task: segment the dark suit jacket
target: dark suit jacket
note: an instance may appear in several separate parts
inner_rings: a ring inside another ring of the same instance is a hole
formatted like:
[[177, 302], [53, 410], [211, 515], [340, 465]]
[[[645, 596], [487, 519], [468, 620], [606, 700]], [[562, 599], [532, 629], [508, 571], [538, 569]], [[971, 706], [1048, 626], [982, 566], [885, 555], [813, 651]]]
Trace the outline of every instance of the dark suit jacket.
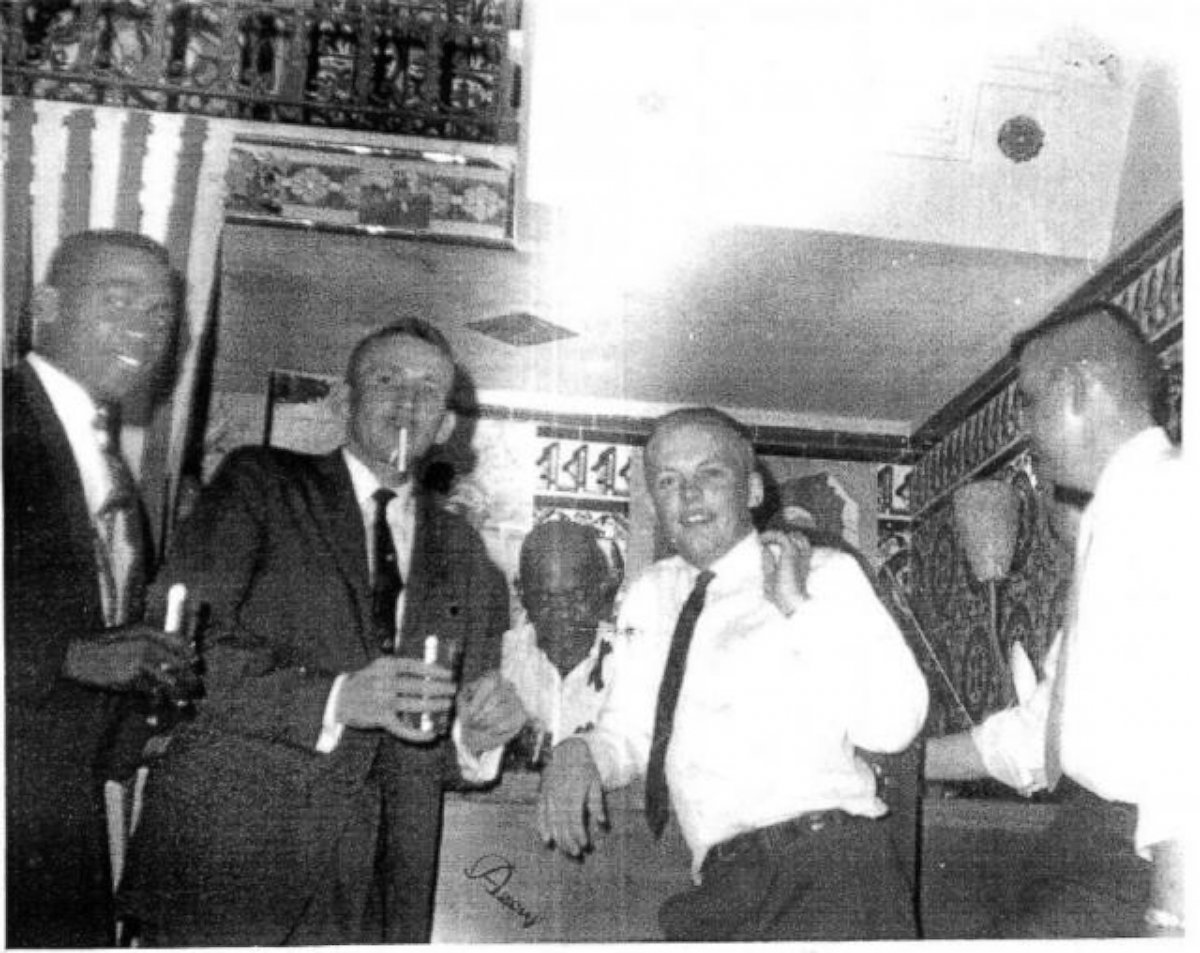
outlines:
[[8, 945], [13, 946], [97, 946], [112, 942], [110, 875], [100, 776], [96, 768], [114, 728], [115, 698], [61, 678], [68, 642], [104, 628], [91, 525], [82, 483], [65, 432], [39, 379], [26, 363], [4, 375], [4, 534]]
[[[405, 745], [382, 731], [348, 730], [330, 755], [315, 751], [330, 690], [336, 674], [357, 670], [382, 654], [372, 630], [366, 538], [348, 470], [340, 453], [317, 457], [254, 446], [230, 454], [181, 530], [160, 582], [182, 581], [211, 607], [211, 623], [204, 640], [206, 694], [197, 719], [176, 735], [163, 761], [152, 770], [142, 822], [132, 846], [122, 903], [149, 924], [156, 941], [172, 944], [278, 944], [301, 938], [308, 942], [425, 941], [429, 936], [441, 817], [441, 792], [455, 753], [449, 742], [427, 747]], [[507, 624], [507, 587], [475, 532], [459, 518], [420, 500], [401, 642], [415, 656], [425, 634], [458, 635], [465, 641], [464, 683], [498, 666], [500, 638]], [[352, 925], [329, 922], [325, 932], [312, 933], [312, 905], [329, 904], [335, 867], [376, 857], [391, 872], [383, 905], [383, 933], [357, 936]], [[383, 805], [381, 836], [373, 835]]]

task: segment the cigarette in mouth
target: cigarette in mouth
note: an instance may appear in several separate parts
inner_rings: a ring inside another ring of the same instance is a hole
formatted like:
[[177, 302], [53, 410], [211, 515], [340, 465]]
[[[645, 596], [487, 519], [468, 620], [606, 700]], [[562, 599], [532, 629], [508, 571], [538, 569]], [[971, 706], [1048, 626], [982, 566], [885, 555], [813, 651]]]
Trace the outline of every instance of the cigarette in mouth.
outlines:
[[404, 474], [407, 470], [408, 444], [408, 431], [406, 427], [401, 426], [398, 430], [397, 446], [391, 461], [396, 471]]

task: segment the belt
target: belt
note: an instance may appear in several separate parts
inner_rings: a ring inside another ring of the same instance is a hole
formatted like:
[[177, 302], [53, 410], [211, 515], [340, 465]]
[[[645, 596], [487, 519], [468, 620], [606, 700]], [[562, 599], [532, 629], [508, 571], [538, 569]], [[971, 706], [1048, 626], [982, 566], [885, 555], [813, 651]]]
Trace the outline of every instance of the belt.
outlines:
[[840, 827], [850, 822], [863, 819], [839, 809], [831, 809], [804, 813], [777, 824], [741, 833], [710, 848], [705, 858], [704, 867], [711, 862], [724, 863], [751, 852], [762, 853], [773, 853], [793, 843], [798, 837], [816, 834], [833, 827]]

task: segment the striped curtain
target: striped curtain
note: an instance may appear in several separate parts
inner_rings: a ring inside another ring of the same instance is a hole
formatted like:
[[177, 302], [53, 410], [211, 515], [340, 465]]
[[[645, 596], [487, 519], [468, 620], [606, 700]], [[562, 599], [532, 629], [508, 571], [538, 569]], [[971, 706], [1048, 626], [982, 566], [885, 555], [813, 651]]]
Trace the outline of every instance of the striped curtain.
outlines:
[[89, 228], [121, 228], [152, 236], [168, 249], [174, 266], [186, 280], [187, 349], [171, 396], [142, 427], [124, 435], [131, 463], [139, 472], [157, 538], [161, 541], [172, 509], [176, 479], [182, 466], [201, 353], [210, 313], [224, 211], [225, 175], [233, 133], [230, 124], [200, 117], [4, 96], [4, 219], [5, 363], [11, 363], [31, 344], [27, 307], [32, 288], [44, 278], [53, 251], [66, 235]]

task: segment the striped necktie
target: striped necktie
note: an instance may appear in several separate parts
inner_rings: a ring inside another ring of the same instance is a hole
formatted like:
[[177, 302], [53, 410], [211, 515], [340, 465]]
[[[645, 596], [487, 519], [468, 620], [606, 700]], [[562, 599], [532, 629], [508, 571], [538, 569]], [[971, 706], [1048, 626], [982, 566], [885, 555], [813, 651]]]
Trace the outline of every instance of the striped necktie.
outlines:
[[122, 625], [140, 617], [143, 609], [144, 587], [147, 556], [144, 518], [136, 483], [119, 449], [119, 414], [111, 405], [100, 404], [93, 422], [97, 443], [110, 485], [110, 491], [96, 514], [96, 553], [101, 585], [102, 600], [106, 627]]
[[645, 802], [648, 824], [655, 837], [661, 837], [670, 811], [669, 793], [665, 773], [665, 759], [672, 732], [677, 704], [685, 673], [688, 652], [697, 621], [704, 606], [706, 589], [714, 577], [713, 572], [705, 570], [699, 574], [692, 590], [682, 608], [675, 627], [658, 696], [654, 729], [646, 778]]

